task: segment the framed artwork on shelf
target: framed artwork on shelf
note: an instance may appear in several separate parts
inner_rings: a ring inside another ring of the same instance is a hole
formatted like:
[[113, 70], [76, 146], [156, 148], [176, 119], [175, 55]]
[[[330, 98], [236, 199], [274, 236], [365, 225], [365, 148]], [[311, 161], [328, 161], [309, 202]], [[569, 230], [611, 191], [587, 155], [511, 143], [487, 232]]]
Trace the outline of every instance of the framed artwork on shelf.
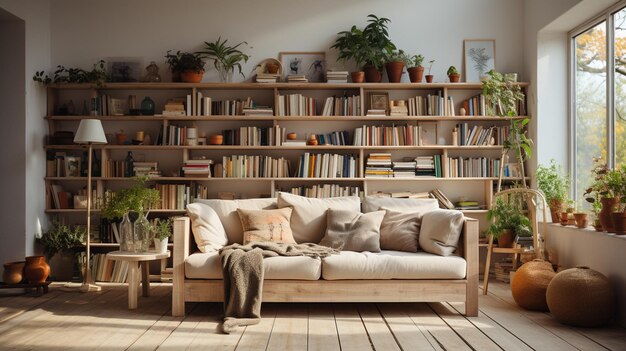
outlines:
[[378, 111], [384, 111], [384, 114], [388, 114], [390, 108], [389, 93], [387, 92], [368, 92], [367, 99], [367, 108], [368, 114], [375, 113], [376, 115]]
[[420, 138], [421, 142], [421, 146], [428, 146], [437, 145], [437, 122], [424, 122], [419, 124], [421, 128], [421, 134]]
[[279, 61], [281, 62], [283, 69], [283, 80], [287, 80], [288, 75], [303, 75], [307, 77], [308, 82], [325, 82], [325, 76], [326, 65], [325, 56], [325, 52], [279, 52]]
[[491, 70], [495, 68], [495, 39], [466, 39], [464, 42], [464, 62], [465, 82], [481, 82], [481, 77]]
[[143, 61], [139, 58], [112, 57], [107, 59], [107, 71], [109, 74], [112, 82], [135, 82], [140, 81], [143, 72]]
[[80, 174], [81, 168], [81, 157], [73, 156], [65, 156], [64, 160], [65, 174], [66, 177], [79, 177], [82, 175]]

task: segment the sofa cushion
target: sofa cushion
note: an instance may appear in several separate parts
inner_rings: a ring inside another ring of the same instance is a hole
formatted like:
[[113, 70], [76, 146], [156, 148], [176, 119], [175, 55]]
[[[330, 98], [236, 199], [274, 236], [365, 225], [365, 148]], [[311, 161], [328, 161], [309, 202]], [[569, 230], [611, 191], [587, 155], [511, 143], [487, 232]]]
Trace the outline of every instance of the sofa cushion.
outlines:
[[381, 224], [380, 233], [380, 247], [384, 250], [393, 250], [411, 252], [417, 252], [419, 247], [418, 242], [422, 213], [420, 212], [403, 212], [393, 210], [383, 207], [385, 215]]
[[228, 243], [228, 238], [225, 230], [219, 217], [213, 208], [205, 204], [199, 203], [194, 203], [187, 206], [187, 213], [191, 220], [191, 227], [195, 241], [200, 251], [205, 252], [217, 251]]
[[272, 209], [277, 209], [277, 203], [275, 198], [260, 198], [258, 199], [245, 199], [231, 200], [209, 199], [197, 199], [195, 203], [202, 203], [208, 205], [216, 212], [222, 223], [228, 238], [228, 243], [243, 243], [243, 229], [237, 211], [238, 208], [255, 210]]
[[[270, 280], [286, 279], [289, 280], [318, 280], [321, 275], [321, 260], [318, 258], [314, 258], [303, 256], [294, 256], [288, 257], [282, 256], [264, 258], [264, 278]], [[185, 277], [191, 279], [222, 279], [223, 277], [219, 253], [215, 252], [202, 253], [198, 252], [189, 256], [185, 262]]]
[[365, 251], [380, 252], [380, 229], [381, 223], [386, 211], [379, 211], [368, 213], [364, 213], [345, 210], [341, 210], [329, 209], [327, 213], [327, 228], [326, 233], [319, 244], [341, 250], [354, 251]]
[[419, 238], [419, 245], [425, 251], [434, 254], [446, 256], [453, 254], [456, 251], [464, 222], [464, 216], [462, 212], [454, 210], [436, 210], [428, 212], [423, 215]]
[[290, 243], [295, 244], [290, 226], [291, 208], [281, 208], [283, 209], [263, 210], [257, 210], [237, 209], [244, 232], [243, 244], [260, 241], [268, 241]]
[[278, 208], [292, 207], [293, 211], [291, 219], [291, 227], [294, 238], [297, 243], [319, 243], [326, 231], [326, 212], [328, 208], [346, 210], [356, 212], [360, 212], [360, 200], [357, 196], [328, 198], [322, 199], [304, 197], [283, 192], [278, 192]]
[[384, 250], [378, 253], [366, 252], [341, 251], [339, 255], [332, 255], [322, 259], [322, 278], [328, 280], [361, 279], [464, 279], [466, 274], [466, 262], [463, 257], [453, 256], [441, 256], [423, 252], [412, 253], [397, 251]]
[[436, 199], [420, 198], [416, 199], [408, 198], [398, 198], [384, 197], [368, 196], [364, 198], [363, 207], [363, 213], [377, 211], [384, 207], [393, 210], [405, 212], [409, 211], [420, 212], [428, 212], [439, 208], [438, 203]]

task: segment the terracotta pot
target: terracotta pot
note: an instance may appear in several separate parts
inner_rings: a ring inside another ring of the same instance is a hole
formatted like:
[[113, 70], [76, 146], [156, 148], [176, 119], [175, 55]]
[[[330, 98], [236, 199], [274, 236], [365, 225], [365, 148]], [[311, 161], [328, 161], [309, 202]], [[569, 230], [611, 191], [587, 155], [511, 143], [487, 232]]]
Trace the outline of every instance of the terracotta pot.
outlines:
[[626, 212], [613, 212], [611, 215], [612, 222], [614, 230], [617, 236], [618, 235], [626, 235]]
[[504, 230], [503, 230], [501, 234], [498, 238], [498, 247], [503, 248], [512, 248], [514, 243], [514, 240], [515, 236], [512, 230], [508, 229]]
[[576, 226], [579, 228], [587, 228], [588, 226], [588, 214], [586, 213], [574, 213], [575, 223], [576, 221]]
[[602, 206], [601, 210], [599, 214], [600, 221], [605, 232], [613, 232], [614, 230], [613, 223], [611, 218], [611, 214], [617, 206], [619, 202], [619, 198], [604, 198], [604, 197], [600, 199]]
[[569, 219], [569, 213], [565, 212], [561, 212], [560, 215], [560, 224], [564, 226], [568, 225]]
[[45, 282], [50, 273], [50, 266], [48, 265], [44, 256], [30, 256], [25, 258], [26, 262], [24, 270], [24, 275], [26, 279], [29, 283], [41, 283]]
[[553, 199], [549, 201], [549, 205], [552, 221], [552, 223], [560, 223], [560, 214], [563, 210], [563, 201]]
[[293, 132], [289, 132], [291, 133], [287, 133], [286, 138], [288, 140], [296, 140], [297, 138], [297, 133]]
[[389, 62], [386, 64], [386, 68], [388, 79], [390, 83], [399, 83], [401, 80], [404, 68], [404, 63], [400, 61], [396, 61], [394, 62]]
[[279, 65], [273, 62], [267, 62], [265, 68], [266, 66], [267, 73], [271, 74], [275, 74], [277, 73], [279, 69]]
[[425, 78], [426, 78], [426, 82], [428, 83], [432, 83], [434, 76], [432, 75], [426, 75]]
[[354, 72], [351, 72], [351, 78], [353, 83], [363, 83], [365, 80], [365, 72], [363, 71], [358, 71]]
[[452, 74], [448, 76], [451, 83], [456, 83], [460, 82], [460, 74]]
[[421, 83], [423, 76], [424, 71], [424, 67], [423, 66], [419, 66], [417, 67], [412, 67], [407, 69], [411, 83]]
[[6, 284], [15, 284], [20, 283], [23, 279], [25, 261], [18, 261], [16, 262], [9, 262], [4, 264], [3, 281]]
[[187, 83], [197, 83], [201, 82], [203, 77], [204, 71], [197, 72], [188, 70], [186, 71], [181, 72], [181, 81]]
[[363, 67], [363, 68], [365, 76], [365, 81], [368, 82], [374, 83], [378, 83], [382, 81], [382, 72], [372, 65], [367, 65]]
[[223, 135], [215, 134], [217, 135], [211, 135], [209, 138], [209, 145], [222, 145], [223, 141]]

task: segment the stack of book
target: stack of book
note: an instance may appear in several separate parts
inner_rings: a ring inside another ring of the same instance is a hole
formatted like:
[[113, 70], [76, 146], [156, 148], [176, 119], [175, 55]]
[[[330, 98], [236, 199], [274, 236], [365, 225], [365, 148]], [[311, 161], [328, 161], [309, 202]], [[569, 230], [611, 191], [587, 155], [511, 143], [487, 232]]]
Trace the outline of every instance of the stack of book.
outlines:
[[432, 197], [438, 200], [439, 206], [440, 208], [445, 209], [454, 209], [455, 207], [453, 203], [438, 189], [435, 189], [430, 192], [431, 196]]
[[243, 115], [248, 116], [273, 116], [273, 112], [274, 113], [272, 108], [267, 106], [256, 106], [254, 107], [249, 108], [247, 107], [243, 108]]
[[464, 200], [456, 203], [456, 205], [455, 209], [460, 210], [477, 210], [482, 208], [483, 206], [480, 205], [478, 201], [470, 200]]
[[189, 160], [185, 161], [183, 167], [182, 166], [183, 173], [185, 177], [204, 178], [211, 178], [211, 171], [210, 167], [213, 163], [213, 161], [208, 159], [197, 159], [195, 160]]
[[287, 80], [288, 83], [308, 83], [308, 79], [307, 79], [306, 75], [288, 75]]
[[412, 178], [416, 177], [416, 161], [395, 161], [391, 164], [393, 164], [393, 173], [395, 178]]
[[388, 178], [393, 177], [393, 171], [392, 166], [391, 153], [370, 153], [366, 163], [365, 176], [367, 178]]
[[161, 171], [158, 170], [158, 162], [139, 162], [135, 161], [133, 164], [133, 171], [135, 176], [146, 176], [150, 178], [159, 177], [161, 176]]
[[312, 154], [307, 152], [302, 155], [299, 160], [298, 168], [296, 173], [296, 177], [307, 178], [355, 178], [357, 175], [358, 157], [351, 155], [327, 154]]
[[185, 105], [186, 99], [180, 98], [176, 98], [172, 99], [169, 99], [166, 103], [163, 110], [162, 115], [167, 117], [184, 116], [186, 115], [186, 109]]
[[360, 99], [360, 95], [346, 96], [345, 95], [340, 97], [328, 97], [326, 98], [322, 112], [322, 116], [357, 116], [361, 114]]
[[430, 193], [431, 192], [416, 192], [408, 191], [388, 192], [384, 192], [378, 191], [380, 192], [373, 193], [368, 196], [387, 198], [389, 197], [394, 198], [430, 198], [432, 197]]
[[418, 156], [415, 158], [416, 166], [416, 176], [427, 177], [442, 177], [441, 166], [441, 155], [433, 155], [431, 156]]
[[276, 83], [280, 77], [280, 74], [262, 73], [258, 73], [256, 76], [256, 82], [259, 83]]
[[223, 168], [222, 177], [227, 178], [269, 178], [276, 177], [280, 178], [285, 177], [289, 177], [289, 162], [282, 157], [280, 158], [273, 158], [268, 156], [231, 155], [233, 156], [223, 156], [222, 161]]
[[387, 115], [387, 110], [383, 109], [368, 109], [366, 114], [367, 116], [376, 117], [382, 117]]
[[360, 196], [360, 190], [358, 186], [342, 186], [338, 184], [325, 184], [321, 185], [314, 185], [310, 187], [294, 187], [289, 190], [291, 194], [303, 196], [311, 198], [327, 198], [332, 197], [355, 196]]
[[345, 71], [330, 71], [330, 70], [326, 72], [327, 82], [330, 83], [347, 83], [349, 72]]
[[192, 199], [190, 186], [185, 184], [156, 184], [156, 189], [161, 193], [161, 199], [160, 208], [170, 210], [184, 210], [191, 200]]

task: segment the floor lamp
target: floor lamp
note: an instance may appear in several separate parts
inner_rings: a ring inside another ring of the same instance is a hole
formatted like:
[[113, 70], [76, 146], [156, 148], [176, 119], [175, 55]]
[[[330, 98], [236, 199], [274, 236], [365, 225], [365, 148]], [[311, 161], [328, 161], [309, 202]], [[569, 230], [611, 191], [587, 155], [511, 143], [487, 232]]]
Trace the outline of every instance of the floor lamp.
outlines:
[[80, 123], [74, 139], [74, 143], [83, 144], [88, 144], [88, 160], [87, 183], [87, 211], [86, 234], [86, 262], [85, 271], [82, 284], [80, 290], [83, 292], [100, 291], [101, 287], [94, 284], [90, 269], [90, 239], [92, 195], [92, 162], [93, 144], [106, 144], [107, 140], [100, 120], [96, 119], [83, 119]]

